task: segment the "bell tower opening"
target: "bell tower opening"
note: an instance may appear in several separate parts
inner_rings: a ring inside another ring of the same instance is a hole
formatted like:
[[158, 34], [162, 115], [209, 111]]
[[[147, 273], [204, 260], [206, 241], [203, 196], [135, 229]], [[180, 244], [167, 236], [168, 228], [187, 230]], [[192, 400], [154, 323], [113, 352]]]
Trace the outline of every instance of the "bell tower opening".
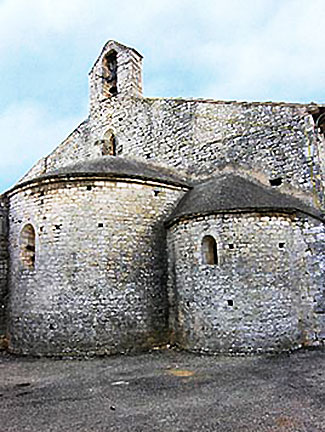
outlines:
[[110, 40], [105, 45], [100, 55], [93, 66], [89, 74], [90, 96], [90, 111], [97, 110], [100, 103], [107, 102], [117, 103], [124, 97], [128, 97], [142, 98], [142, 55], [132, 48], [121, 44], [115, 41]]
[[108, 92], [111, 96], [115, 96], [117, 93], [117, 54], [114, 50], [110, 52], [103, 58], [103, 78], [107, 87]]

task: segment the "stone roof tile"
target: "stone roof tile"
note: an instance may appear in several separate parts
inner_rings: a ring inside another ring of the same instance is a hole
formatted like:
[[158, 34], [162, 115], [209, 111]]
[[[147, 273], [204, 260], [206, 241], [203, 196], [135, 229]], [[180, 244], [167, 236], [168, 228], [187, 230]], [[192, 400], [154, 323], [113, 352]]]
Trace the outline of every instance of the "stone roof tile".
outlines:
[[174, 170], [143, 161], [116, 156], [103, 156], [99, 158], [84, 160], [56, 169], [47, 171], [47, 172], [29, 181], [57, 177], [61, 178], [66, 177], [79, 176], [86, 177], [93, 176], [108, 177], [131, 178], [138, 178], [146, 180], [152, 180], [182, 186], [189, 187], [190, 183], [185, 177], [180, 175]]
[[187, 216], [199, 215], [219, 212], [234, 211], [262, 210], [265, 211], [271, 210], [280, 211], [301, 211], [323, 220], [324, 217], [319, 210], [312, 206], [308, 205], [301, 200], [293, 196], [281, 192], [272, 187], [268, 187], [256, 181], [249, 180], [234, 173], [227, 173], [198, 184], [184, 196], [172, 214], [168, 221], [169, 224], [174, 221]]

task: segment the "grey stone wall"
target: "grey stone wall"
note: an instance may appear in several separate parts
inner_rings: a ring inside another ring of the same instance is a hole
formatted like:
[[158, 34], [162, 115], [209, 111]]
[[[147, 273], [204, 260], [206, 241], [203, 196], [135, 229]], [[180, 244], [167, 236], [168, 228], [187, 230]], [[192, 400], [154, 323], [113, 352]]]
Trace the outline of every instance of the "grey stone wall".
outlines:
[[[166, 341], [168, 312], [166, 288], [166, 259], [164, 222], [185, 190], [152, 182], [88, 179], [75, 178], [68, 182], [47, 181], [10, 192], [10, 249], [11, 261], [10, 284], [10, 349], [17, 352], [44, 353], [119, 352], [133, 347], [144, 348]], [[276, 103], [247, 103], [198, 100], [142, 98], [142, 56], [132, 49], [111, 40], [104, 48], [90, 73], [90, 115], [52, 153], [39, 161], [22, 180], [29, 180], [76, 162], [102, 157], [102, 150], [99, 144], [109, 129], [115, 137], [116, 154], [174, 168], [184, 177], [197, 181], [209, 178], [223, 170], [233, 170], [268, 185], [271, 179], [282, 181], [279, 191], [294, 195], [324, 211], [325, 145], [323, 134], [315, 128], [311, 105]], [[169, 274], [170, 328], [175, 330], [174, 339], [184, 348], [214, 352], [275, 350], [323, 342], [325, 337], [324, 250], [324, 225], [303, 215], [268, 214], [252, 214], [217, 215], [203, 218], [183, 220], [169, 229]], [[36, 260], [34, 269], [22, 267], [19, 239], [21, 228], [30, 222], [36, 230]], [[201, 261], [201, 241], [204, 234], [214, 234], [218, 243], [219, 265], [204, 266]], [[102, 61], [113, 49], [116, 53], [117, 69], [117, 95], [110, 96]]]
[[[101, 102], [113, 98], [127, 96], [142, 97], [142, 56], [135, 50], [110, 40], [104, 47], [101, 53], [89, 74], [90, 102], [90, 110], [96, 109]], [[117, 55], [117, 95], [112, 97], [107, 90], [107, 83], [104, 77], [105, 73], [103, 69], [103, 58], [113, 50]]]
[[5, 334], [6, 326], [6, 320], [7, 292], [8, 261], [7, 234], [8, 236], [8, 218], [7, 220], [8, 212], [7, 203], [6, 199], [2, 196], [0, 196], [0, 337]]
[[305, 267], [305, 275], [310, 277], [310, 286], [314, 286], [313, 293], [314, 300], [313, 307], [313, 314], [315, 321], [315, 328], [317, 329], [315, 337], [315, 343], [319, 342], [325, 345], [325, 224], [316, 224], [313, 220], [307, 219], [301, 226], [301, 230], [307, 247], [305, 251], [304, 263]]
[[320, 162], [320, 166], [319, 175], [315, 175], [315, 189], [320, 190], [321, 195], [320, 200], [321, 204], [321, 208], [324, 209], [325, 207], [325, 137], [324, 133], [316, 129], [316, 142], [315, 149], [316, 157]]
[[[319, 207], [324, 208], [325, 160], [324, 140], [316, 129], [312, 114], [317, 108], [314, 104], [264, 103], [226, 102], [207, 100], [142, 98], [142, 56], [135, 50], [114, 41], [109, 41], [104, 47], [89, 74], [90, 94], [90, 115], [52, 154], [38, 162], [24, 179], [29, 179], [36, 175], [64, 166], [79, 159], [96, 158], [101, 155], [101, 149], [96, 144], [104, 135], [107, 130], [112, 130], [116, 136], [116, 154], [136, 158], [149, 159], [158, 163], [170, 166], [196, 179], [209, 177], [226, 165], [232, 164], [245, 170], [252, 176], [268, 185], [269, 180], [281, 178], [285, 187], [292, 186], [292, 193]], [[103, 59], [113, 50], [117, 55], [117, 94], [112, 97], [107, 94]]]
[[[147, 348], [167, 341], [167, 321], [168, 315], [166, 285], [166, 234], [163, 222], [184, 192], [181, 188], [150, 182], [118, 180], [76, 179], [64, 182], [52, 181], [17, 190], [10, 196], [10, 248], [11, 262], [9, 324], [10, 350], [18, 353], [45, 354], [112, 353]], [[24, 268], [21, 258], [20, 243], [20, 234], [25, 224], [32, 224], [36, 232], [36, 250], [35, 269]]]
[[137, 98], [121, 95], [101, 102], [93, 109], [89, 119], [46, 159], [46, 168], [44, 162], [26, 178], [30, 178], [38, 172], [66, 165], [77, 159], [94, 158], [100, 156], [100, 150], [95, 144], [97, 140], [102, 138], [106, 130], [113, 129], [117, 139], [117, 153], [130, 157], [146, 159], [172, 167], [198, 180], [212, 175], [229, 163], [246, 170], [253, 176], [267, 185], [270, 179], [282, 178], [283, 184], [293, 187], [292, 193], [299, 194], [307, 201], [321, 207], [324, 199], [320, 151], [322, 144], [315, 134], [312, 116], [308, 114], [307, 106], [300, 105], [261, 103], [231, 103], [223, 102]]
[[[249, 214], [221, 214], [185, 220], [171, 227], [168, 234], [169, 262], [169, 292], [171, 308], [170, 327], [175, 329], [174, 339], [180, 346], [194, 351], [223, 352], [241, 352], [279, 350], [318, 344], [324, 339], [324, 245], [324, 226], [316, 220], [282, 214]], [[218, 265], [207, 265], [202, 263], [202, 240], [205, 235], [212, 235], [217, 242], [218, 258]]]

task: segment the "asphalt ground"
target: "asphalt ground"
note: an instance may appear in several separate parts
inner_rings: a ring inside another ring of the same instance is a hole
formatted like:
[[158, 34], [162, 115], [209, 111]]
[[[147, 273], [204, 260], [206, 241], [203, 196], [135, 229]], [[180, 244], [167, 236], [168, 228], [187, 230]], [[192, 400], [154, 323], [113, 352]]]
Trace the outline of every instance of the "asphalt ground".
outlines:
[[40, 359], [11, 356], [4, 353], [0, 354], [0, 431], [35, 432], [58, 431], [62, 432], [105, 431], [141, 432], [166, 431], [206, 431], [227, 432], [240, 431], [305, 432], [325, 431], [325, 350], [302, 351], [274, 356], [228, 357], [220, 356], [207, 356], [167, 350], [132, 356], [119, 356], [78, 360], [74, 359]]

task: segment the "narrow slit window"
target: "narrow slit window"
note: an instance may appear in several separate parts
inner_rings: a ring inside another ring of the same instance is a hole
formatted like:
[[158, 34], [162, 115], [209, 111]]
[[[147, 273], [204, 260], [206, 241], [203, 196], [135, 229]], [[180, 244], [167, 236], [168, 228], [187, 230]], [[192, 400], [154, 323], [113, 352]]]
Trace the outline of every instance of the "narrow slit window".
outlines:
[[103, 61], [104, 71], [104, 75], [103, 77], [105, 81], [108, 88], [109, 95], [114, 97], [117, 93], [117, 55], [115, 51], [112, 51], [112, 52], [105, 56]]
[[217, 244], [213, 236], [208, 235], [203, 238], [202, 243], [202, 262], [203, 264], [214, 265], [218, 264]]
[[116, 138], [114, 134], [112, 133], [110, 137], [109, 142], [110, 155], [115, 156], [116, 156]]
[[101, 152], [103, 156], [107, 155], [116, 156], [116, 146], [117, 142], [116, 138], [114, 134], [111, 130], [109, 130], [105, 133], [104, 138], [101, 142], [102, 147], [101, 148]]
[[21, 258], [22, 263], [25, 268], [33, 269], [35, 265], [35, 231], [31, 223], [24, 226], [21, 232], [20, 238]]

